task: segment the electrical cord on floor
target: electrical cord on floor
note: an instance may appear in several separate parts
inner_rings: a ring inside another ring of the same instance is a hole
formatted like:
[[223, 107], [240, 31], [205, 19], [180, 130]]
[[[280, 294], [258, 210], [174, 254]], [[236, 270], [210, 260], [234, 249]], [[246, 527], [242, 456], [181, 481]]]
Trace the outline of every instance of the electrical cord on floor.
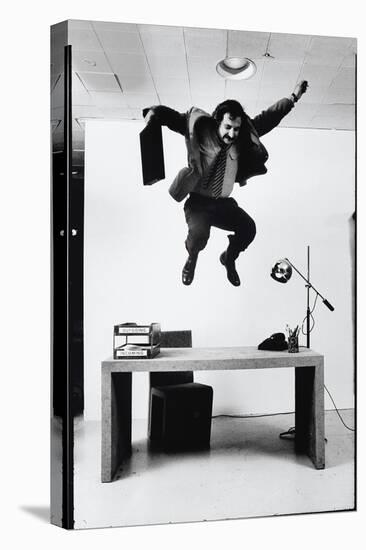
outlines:
[[[349, 430], [354, 432], [356, 430], [355, 429], [348, 426], [344, 421], [328, 389], [324, 383], [324, 388], [327, 392], [334, 406], [336, 412], [345, 428]], [[295, 435], [295, 427], [290, 427], [286, 432], [282, 432], [279, 436], [280, 438], [285, 439], [294, 439]], [[325, 437], [325, 441], [327, 442], [327, 440]]]
[[[339, 411], [328, 389], [324, 383], [324, 387], [328, 394], [334, 406], [336, 412], [345, 428], [349, 430], [354, 432], [356, 430], [348, 426], [347, 426], [339, 412]], [[310, 312], [310, 319], [312, 324], [309, 330], [309, 334], [314, 328], [315, 324], [315, 320], [313, 314], [317, 303], [318, 295], [317, 293], [316, 295], [313, 306]], [[291, 436], [295, 434], [295, 428], [293, 427], [286, 432], [284, 432], [279, 436], [285, 438], [286, 434], [287, 435]], [[302, 334], [306, 335], [307, 333], [305, 330], [305, 322], [308, 320], [306, 316], [303, 321], [301, 326]]]
[[339, 417], [342, 423], [345, 427], [347, 429], [354, 432], [355, 430], [355, 429], [350, 427], [346, 425], [341, 415], [340, 414], [338, 409], [329, 391], [325, 385], [324, 383], [324, 387], [328, 394], [332, 402]]
[[[290, 413], [276, 413], [274, 414], [247, 415], [222, 414], [212, 416], [212, 418], [226, 417], [229, 418], [257, 418], [269, 416], [274, 416], [288, 414]], [[344, 421], [328, 389], [324, 383], [324, 387], [328, 394], [334, 406], [336, 412], [345, 428], [349, 430], [354, 432], [356, 430], [348, 426]], [[294, 439], [295, 435], [295, 426], [291, 427], [285, 432], [280, 433], [279, 436], [282, 439]], [[327, 441], [326, 437], [324, 441]]]
[[217, 415], [213, 415], [212, 418], [226, 417], [229, 418], [257, 418], [271, 416], [277, 416], [282, 415], [293, 414], [294, 413], [290, 413], [286, 412], [287, 413], [272, 413], [270, 414], [246, 415], [222, 414]]

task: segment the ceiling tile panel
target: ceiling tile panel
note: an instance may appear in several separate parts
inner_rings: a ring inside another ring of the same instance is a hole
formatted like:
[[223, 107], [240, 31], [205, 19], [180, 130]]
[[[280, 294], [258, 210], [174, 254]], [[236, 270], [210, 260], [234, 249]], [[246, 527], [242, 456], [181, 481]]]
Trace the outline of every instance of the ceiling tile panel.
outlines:
[[203, 81], [199, 79], [190, 79], [190, 83], [192, 94], [201, 94], [205, 95], [216, 94], [224, 98], [225, 88], [225, 81], [219, 77], [215, 78], [214, 76], [209, 79], [206, 79]]
[[265, 52], [269, 37], [269, 33], [250, 32], [242, 31], [229, 31], [228, 56], [242, 56], [252, 58], [261, 58]]
[[121, 73], [117, 73], [117, 76], [120, 82], [123, 91], [131, 93], [155, 93], [155, 87], [154, 82], [149, 74], [145, 75], [141, 74], [137, 76], [129, 76]]
[[182, 28], [176, 27], [163, 27], [164, 30], [157, 30], [157, 27], [152, 28], [148, 26], [139, 26], [141, 38], [146, 55], [153, 56], [167, 55], [167, 51], [175, 54], [173, 55], [185, 55], [183, 32]]
[[356, 54], [353, 52], [351, 52], [344, 57], [341, 66], [341, 68], [351, 68], [355, 69], [356, 63]]
[[310, 127], [312, 118], [313, 118], [319, 109], [319, 104], [303, 104], [297, 103], [287, 116], [283, 118], [281, 122], [281, 126], [285, 127], [296, 126], [296, 127], [303, 126]]
[[114, 72], [122, 75], [131, 76], [150, 75], [150, 69], [146, 59], [145, 55], [137, 54], [120, 54], [116, 52], [109, 52], [108, 57], [111, 67]]
[[319, 129], [332, 130], [353, 130], [354, 128], [350, 120], [344, 121], [339, 119], [335, 116], [330, 121], [329, 117], [313, 117], [311, 124], [311, 128]]
[[309, 82], [309, 86], [306, 92], [301, 98], [300, 103], [303, 104], [312, 103], [312, 104], [316, 103], [320, 104], [325, 96], [328, 89], [326, 86], [318, 86]]
[[310, 36], [304, 35], [280, 34], [271, 34], [268, 47], [269, 52], [276, 60], [284, 62], [296, 60], [297, 62], [305, 57], [308, 48], [311, 40]]
[[192, 105], [192, 103], [189, 92], [183, 93], [176, 93], [172, 94], [168, 93], [160, 93], [159, 91], [159, 96], [162, 104], [179, 111], [180, 112], [187, 112]]
[[124, 108], [128, 107], [127, 101], [125, 95], [121, 92], [90, 92], [90, 95], [95, 105], [101, 108], [109, 107], [114, 109], [119, 108]]
[[312, 36], [309, 51], [315, 51], [319, 53], [319, 54], [323, 53], [329, 55], [329, 56], [337, 54], [343, 55], [343, 52], [354, 45], [354, 39], [350, 37], [343, 37], [321, 36]]
[[255, 81], [251, 79], [247, 81], [240, 81], [226, 80], [226, 97], [236, 99], [239, 101], [255, 101], [258, 99], [259, 91], [259, 81]]
[[87, 89], [79, 77], [77, 73], [73, 72], [72, 75], [72, 93], [79, 92], [81, 93], [86, 91]]
[[72, 97], [73, 105], [93, 105], [94, 101], [92, 100], [91, 96], [88, 92], [84, 91], [85, 92], [73, 92]]
[[192, 104], [197, 107], [207, 111], [211, 113], [218, 104], [222, 102], [225, 98], [221, 94], [199, 93], [192, 93]]
[[132, 53], [143, 54], [144, 52], [140, 37], [140, 36], [137, 30], [133, 32], [121, 32], [106, 30], [98, 30], [98, 36], [103, 48], [107, 52], [113, 52]]
[[51, 73], [50, 76], [50, 85], [51, 95], [53, 91], [58, 82], [59, 79], [62, 73]]
[[52, 62], [50, 66], [51, 74], [51, 79], [54, 83], [55, 80], [62, 71], [63, 73], [64, 67], [64, 56], [63, 54], [61, 55], [52, 57]]
[[193, 29], [184, 28], [185, 43], [188, 57], [201, 57], [214, 58], [216, 62], [225, 57], [226, 53], [227, 37], [227, 31], [223, 30]]
[[103, 114], [101, 110], [97, 107], [93, 105], [87, 106], [79, 106], [75, 105], [77, 106], [73, 106], [73, 110], [72, 114], [74, 119], [81, 118], [102, 118]]
[[150, 106], [159, 104], [159, 100], [156, 94], [153, 93], [149, 94], [139, 94], [125, 93], [124, 96], [126, 100], [127, 104], [129, 108], [140, 108], [142, 109]]
[[354, 89], [355, 87], [355, 70], [352, 68], [341, 68], [338, 72], [334, 78], [332, 82], [332, 85], [339, 87], [346, 88], [350, 88]]
[[323, 99], [323, 103], [327, 103], [334, 104], [332, 103], [343, 104], [355, 104], [355, 88], [339, 88], [332, 85], [328, 90]]
[[305, 63], [302, 68], [301, 72], [299, 76], [299, 80], [305, 79], [309, 82], [309, 86], [320, 87], [328, 87], [332, 82], [334, 78], [337, 73], [337, 68], [333, 66], [322, 65], [320, 64], [315, 65], [313, 64]]
[[103, 118], [107, 120], [118, 120], [122, 119], [127, 120], [142, 120], [143, 118], [141, 109], [123, 108], [118, 108], [108, 107], [103, 109]]
[[355, 111], [354, 106], [346, 106], [342, 105], [339, 107], [347, 107], [347, 110], [341, 111], [343, 110], [338, 110], [337, 114], [338, 120], [338, 124], [334, 127], [338, 128], [349, 129], [354, 129], [355, 127]]
[[261, 100], [258, 100], [256, 104], [256, 112], [254, 112], [254, 116], [261, 113], [263, 111], [267, 110], [270, 105], [272, 102], [265, 101]]
[[103, 118], [107, 120], [118, 120], [122, 119], [127, 120], [138, 119], [138, 120], [142, 119], [142, 114], [140, 109], [133, 109], [122, 107], [124, 108], [107, 107], [103, 107], [102, 111], [103, 113]]
[[149, 67], [154, 78], [158, 77], [179, 78], [187, 77], [187, 64], [185, 55], [166, 55], [162, 56], [148, 56], [147, 58]]
[[353, 129], [354, 127], [355, 111], [354, 106], [350, 105], [324, 105], [320, 106], [318, 111], [312, 121], [314, 127], [325, 127], [343, 129]]
[[55, 83], [51, 93], [51, 102], [52, 108], [56, 108], [61, 107], [64, 105], [64, 77], [63, 72]]
[[109, 32], [113, 31], [121, 33], [126, 32], [138, 32], [138, 28], [136, 24], [130, 23], [107, 22], [92, 21], [91, 23], [94, 29], [98, 32], [104, 30]]
[[289, 87], [285, 84], [277, 84], [269, 87], [265, 86], [260, 88], [260, 90], [258, 98], [261, 103], [265, 103], [269, 106], [281, 99], [285, 97], [290, 97], [293, 88]]
[[92, 31], [93, 29], [93, 25], [91, 21], [84, 20], [80, 20], [72, 19], [73, 20], [68, 20], [68, 31], [73, 30], [71, 31], [84, 30]]
[[355, 53], [357, 52], [357, 38], [350, 38], [350, 46], [349, 46], [351, 50], [352, 50], [354, 54]]
[[261, 86], [265, 87], [280, 86], [287, 87], [289, 93], [291, 93], [293, 88], [298, 80], [301, 68], [301, 63], [280, 62], [273, 59], [267, 59], [264, 65], [263, 74], [261, 84]]
[[163, 78], [159, 78], [154, 80], [156, 88], [159, 94], [162, 93], [172, 94], [177, 93], [177, 94], [184, 93], [189, 93], [189, 83], [188, 78], [175, 79], [169, 78], [171, 79]]
[[313, 36], [310, 45], [306, 58], [306, 62], [321, 64], [325, 63], [329, 66], [333, 66], [338, 67], [342, 62], [346, 52], [352, 45], [352, 38], [332, 37]]
[[340, 105], [334, 104], [330, 105], [326, 104], [327, 105], [320, 105], [319, 107], [318, 116], [334, 116], [335, 112], [342, 116], [347, 116], [351, 114], [353, 115], [354, 113], [354, 106], [350, 105]]
[[86, 87], [90, 91], [98, 91], [109, 92], [120, 91], [120, 88], [114, 74], [108, 73], [101, 73], [83, 72], [78, 73], [80, 78]]
[[145, 34], [150, 33], [163, 34], [161, 33], [169, 34], [173, 36], [174, 35], [180, 34], [182, 31], [182, 27], [170, 25], [162, 25], [144, 24], [141, 24], [137, 25], [140, 32]]
[[110, 66], [104, 52], [90, 51], [74, 51], [72, 57], [72, 62], [73, 70], [83, 72], [81, 71], [96, 72], [110, 72], [111, 70]]
[[129, 111], [129, 118], [135, 120], [143, 120], [142, 110], [139, 108], [134, 108], [136, 109], [130, 108]]
[[94, 31], [92, 30], [74, 29], [70, 29], [68, 37], [70, 45], [71, 44], [74, 51], [101, 51], [102, 47]]
[[[207, 78], [212, 78], [218, 76], [216, 69], [217, 60], [212, 59], [204, 57], [188, 57], [187, 59], [188, 71], [190, 79], [200, 79], [204, 80]], [[221, 77], [218, 78], [222, 79]]]

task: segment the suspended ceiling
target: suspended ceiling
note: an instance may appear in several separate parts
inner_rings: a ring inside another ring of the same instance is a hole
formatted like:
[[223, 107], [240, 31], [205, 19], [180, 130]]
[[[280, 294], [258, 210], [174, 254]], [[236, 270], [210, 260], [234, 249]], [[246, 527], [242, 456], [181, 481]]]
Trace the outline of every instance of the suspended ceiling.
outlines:
[[[151, 105], [164, 104], [183, 112], [194, 105], [211, 112], [218, 103], [229, 97], [240, 101], [249, 115], [253, 116], [280, 98], [290, 95], [298, 81], [305, 79], [309, 81], [309, 89], [289, 115], [283, 119], [281, 126], [287, 127], [353, 130], [355, 126], [355, 67], [356, 39], [350, 38], [191, 28], [70, 20], [68, 24], [68, 43], [72, 45], [73, 75], [73, 117], [80, 121], [91, 118], [118, 119], [142, 119], [142, 109]], [[249, 81], [226, 81], [215, 72], [216, 63], [226, 56], [247, 56], [256, 63], [257, 72]], [[63, 92], [62, 67], [63, 59], [61, 54], [53, 59], [51, 71], [53, 93], [52, 98], [53, 118], [57, 119], [57, 111], [62, 105]], [[57, 43], [57, 31], [53, 31], [53, 38]]]

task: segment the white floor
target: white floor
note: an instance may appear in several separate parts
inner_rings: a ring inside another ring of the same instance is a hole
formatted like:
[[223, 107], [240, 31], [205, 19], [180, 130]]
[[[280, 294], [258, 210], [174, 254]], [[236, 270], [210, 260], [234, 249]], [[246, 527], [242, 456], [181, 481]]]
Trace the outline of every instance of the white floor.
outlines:
[[[133, 421], [133, 456], [116, 481], [105, 484], [100, 483], [101, 462], [100, 422], [77, 422], [75, 426], [75, 529], [116, 526], [185, 522], [354, 509], [354, 436], [342, 425], [335, 411], [327, 411], [326, 416], [326, 470], [316, 470], [308, 458], [294, 454], [293, 441], [279, 439], [279, 434], [294, 425], [294, 414], [289, 414], [241, 419], [217, 418], [212, 421], [211, 450], [203, 452], [176, 454], [153, 453], [147, 450], [146, 421]], [[340, 411], [347, 424], [353, 428], [353, 410]]]

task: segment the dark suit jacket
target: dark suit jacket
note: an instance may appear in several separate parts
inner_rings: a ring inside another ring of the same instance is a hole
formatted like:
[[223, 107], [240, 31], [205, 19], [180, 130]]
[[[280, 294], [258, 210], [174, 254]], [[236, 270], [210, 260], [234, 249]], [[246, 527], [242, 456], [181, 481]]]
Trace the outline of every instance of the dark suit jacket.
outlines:
[[[203, 174], [203, 170], [199, 150], [199, 141], [205, 132], [217, 132], [217, 122], [210, 115], [199, 109], [193, 107], [186, 113], [180, 113], [168, 107], [160, 105], [151, 107], [154, 113], [154, 122], [167, 127], [185, 137], [188, 156], [188, 166], [181, 169], [174, 180], [169, 190], [170, 193], [175, 200], [180, 201], [184, 199], [188, 193], [192, 192]], [[242, 186], [246, 184], [248, 179], [254, 176], [266, 173], [265, 163], [268, 158], [268, 153], [259, 138], [270, 131], [279, 124], [283, 117], [290, 112], [294, 105], [293, 101], [288, 98], [283, 98], [251, 120], [247, 115], [242, 124], [238, 138], [235, 144], [239, 154], [237, 174], [235, 180]], [[213, 150], [213, 157], [217, 153]], [[143, 111], [146, 115], [147, 108]]]

